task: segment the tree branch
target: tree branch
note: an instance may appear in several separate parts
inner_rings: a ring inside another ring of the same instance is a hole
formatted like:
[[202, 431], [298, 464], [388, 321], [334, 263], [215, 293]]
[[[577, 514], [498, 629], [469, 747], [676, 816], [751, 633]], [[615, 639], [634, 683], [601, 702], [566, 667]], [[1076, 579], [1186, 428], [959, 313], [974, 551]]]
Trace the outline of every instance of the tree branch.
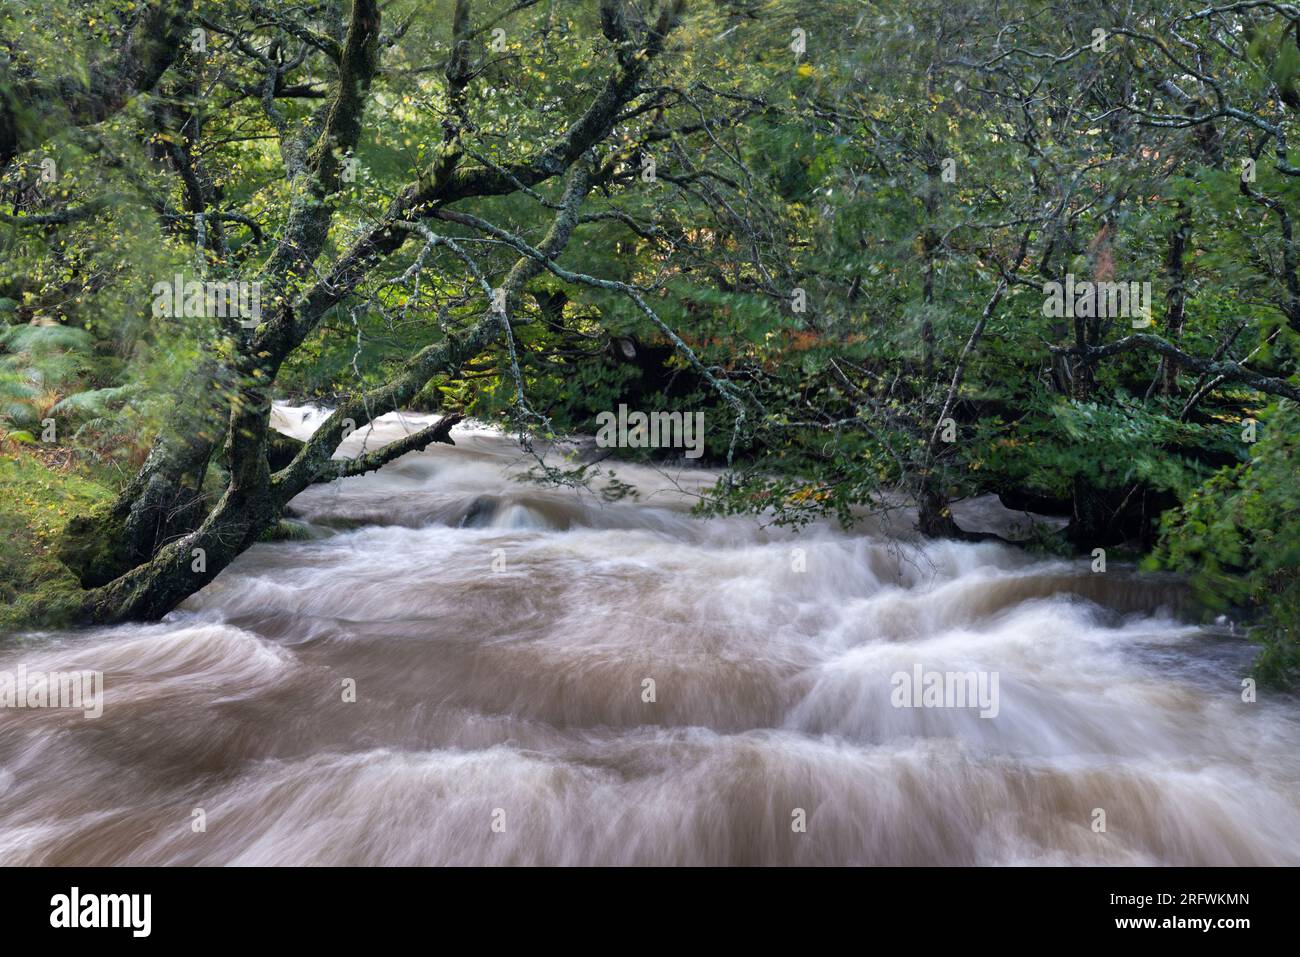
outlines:
[[182, 36], [189, 19], [193, 0], [157, 0], [146, 5], [121, 48], [108, 58], [91, 65], [85, 78], [71, 74], [52, 80], [34, 79], [13, 84], [0, 80], [0, 170], [7, 166], [17, 154], [36, 147], [46, 138], [55, 120], [66, 118], [74, 126], [83, 127], [97, 124], [122, 109], [133, 96], [152, 89], [183, 49]]
[[1181, 365], [1194, 371], [1241, 382], [1261, 392], [1300, 401], [1300, 388], [1283, 379], [1261, 375], [1230, 361], [1212, 361], [1193, 356], [1161, 338], [1145, 334], [1134, 334], [1104, 346], [1083, 348], [1050, 346], [1051, 351], [1056, 354], [1068, 354], [1080, 356], [1085, 363], [1091, 364], [1103, 358], [1137, 350], [1150, 351], [1178, 360]]
[[333, 475], [327, 471], [317, 477], [315, 482], [325, 482], [340, 478], [358, 476], [378, 469], [389, 462], [410, 452], [419, 451], [434, 443], [455, 444], [449, 434], [452, 428], [465, 418], [461, 413], [452, 413], [444, 416], [437, 422], [376, 450], [346, 461], [332, 462], [337, 468]]

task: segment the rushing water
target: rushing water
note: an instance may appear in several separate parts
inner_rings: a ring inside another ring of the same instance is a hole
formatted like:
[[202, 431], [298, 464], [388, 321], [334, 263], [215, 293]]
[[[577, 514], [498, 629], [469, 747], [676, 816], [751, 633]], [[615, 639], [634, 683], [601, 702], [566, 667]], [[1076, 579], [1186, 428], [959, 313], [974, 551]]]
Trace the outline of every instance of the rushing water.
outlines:
[[[788, 863], [805, 864], [1300, 864], [1300, 709], [1292, 698], [1243, 703], [1240, 683], [1253, 652], [1248, 642], [1175, 619], [1178, 589], [1142, 582], [1118, 567], [1093, 575], [1089, 562], [1045, 562], [999, 544], [909, 544], [874, 528], [849, 534], [819, 526], [796, 536], [741, 518], [702, 520], [689, 516], [690, 494], [714, 476], [617, 466], [640, 497], [608, 505], [592, 494], [520, 484], [509, 477], [527, 464], [512, 441], [489, 430], [457, 427], [455, 445], [408, 456], [375, 474], [309, 490], [293, 504], [313, 537], [255, 547], [164, 622], [29, 637], [0, 651], [0, 671], [93, 669], [105, 673], [104, 712], [98, 719], [67, 710], [0, 710], [0, 864]], [[894, 707], [892, 675], [924, 671], [997, 673], [997, 710]], [[432, 421], [390, 415], [375, 435], [350, 438], [352, 451]], [[280, 426], [304, 437], [321, 413], [281, 407]], [[963, 520], [1000, 520], [990, 507]]]

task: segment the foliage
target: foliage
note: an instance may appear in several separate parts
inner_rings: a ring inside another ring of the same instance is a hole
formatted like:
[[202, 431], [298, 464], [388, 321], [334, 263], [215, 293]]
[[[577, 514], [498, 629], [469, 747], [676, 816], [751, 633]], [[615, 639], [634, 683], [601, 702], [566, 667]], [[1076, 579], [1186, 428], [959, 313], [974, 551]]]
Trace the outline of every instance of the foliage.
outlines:
[[7, 545], [0, 553], [0, 605], [6, 609], [0, 616], [0, 628], [8, 628], [30, 616], [35, 607], [48, 611], [57, 606], [65, 595], [76, 591], [77, 585], [70, 573], [55, 557], [55, 546], [64, 527], [72, 517], [110, 498], [109, 476], [102, 470], [78, 468], [50, 463], [26, 451], [11, 455], [0, 455], [0, 497], [6, 504], [0, 511], [0, 534]]
[[1165, 515], [1160, 544], [1151, 562], [1189, 574], [1203, 601], [1211, 607], [1229, 611], [1234, 606], [1257, 606], [1261, 612], [1253, 634], [1265, 648], [1255, 665], [1258, 676], [1275, 684], [1291, 684], [1300, 672], [1300, 636], [1296, 626], [1300, 613], [1300, 509], [1294, 479], [1300, 472], [1300, 414], [1293, 403], [1283, 403], [1270, 411], [1248, 462], [1219, 472], [1186, 499], [1181, 510]]

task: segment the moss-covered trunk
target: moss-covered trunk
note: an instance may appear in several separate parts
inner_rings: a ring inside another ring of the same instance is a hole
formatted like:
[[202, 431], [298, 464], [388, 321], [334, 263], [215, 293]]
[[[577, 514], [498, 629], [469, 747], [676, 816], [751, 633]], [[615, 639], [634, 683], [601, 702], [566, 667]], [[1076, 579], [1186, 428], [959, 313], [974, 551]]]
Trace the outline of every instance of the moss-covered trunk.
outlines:
[[111, 505], [70, 521], [58, 546], [59, 557], [88, 589], [104, 585], [153, 557], [161, 546], [198, 528], [205, 516], [204, 481], [220, 435], [224, 433], [223, 404], [214, 396], [195, 395], [178, 403], [177, 411], [167, 429], [155, 439], [146, 462]]
[[271, 490], [267, 451], [270, 440], [270, 398], [266, 389], [246, 389], [231, 415], [227, 452], [231, 476], [224, 494], [195, 529], [160, 546], [149, 559], [87, 594], [82, 617], [92, 622], [109, 623], [131, 619], [157, 619], [212, 580], [279, 519], [279, 504]]

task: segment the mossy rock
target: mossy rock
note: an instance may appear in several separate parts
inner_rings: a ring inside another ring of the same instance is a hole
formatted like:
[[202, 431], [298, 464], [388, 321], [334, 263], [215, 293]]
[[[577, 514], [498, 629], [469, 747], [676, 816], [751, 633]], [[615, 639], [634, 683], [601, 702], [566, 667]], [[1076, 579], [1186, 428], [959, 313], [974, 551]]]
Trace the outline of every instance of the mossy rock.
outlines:
[[281, 519], [261, 534], [257, 540], [264, 542], [291, 541], [299, 541], [308, 540], [316, 537], [308, 526], [302, 522], [285, 519]]
[[41, 582], [31, 590], [23, 593], [12, 603], [0, 609], [0, 638], [26, 630], [60, 628], [80, 623], [85, 613], [87, 593], [81, 589], [72, 575], [66, 572], [62, 575], [49, 578]]

